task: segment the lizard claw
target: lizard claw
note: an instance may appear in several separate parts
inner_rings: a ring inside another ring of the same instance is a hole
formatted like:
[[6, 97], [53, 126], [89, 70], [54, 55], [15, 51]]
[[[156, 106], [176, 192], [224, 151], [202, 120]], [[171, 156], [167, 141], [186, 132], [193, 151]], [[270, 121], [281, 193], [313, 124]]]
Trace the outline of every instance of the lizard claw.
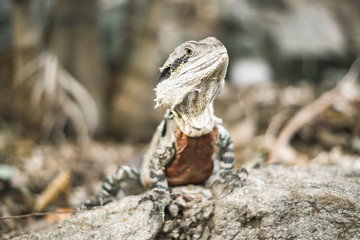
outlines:
[[214, 185], [221, 184], [226, 184], [228, 185], [229, 193], [231, 193], [235, 188], [239, 187], [243, 187], [245, 183], [246, 179], [248, 175], [248, 172], [245, 167], [240, 169], [232, 170], [225, 170], [221, 171], [218, 177], [214, 181], [212, 184]]
[[152, 191], [139, 200], [138, 205], [146, 201], [151, 201], [153, 204], [153, 206], [148, 217], [148, 222], [152, 217], [152, 216], [158, 213], [158, 215], [159, 213], [163, 223], [165, 222], [165, 208], [169, 205], [171, 201], [170, 194], [168, 193], [160, 193], [153, 191]]

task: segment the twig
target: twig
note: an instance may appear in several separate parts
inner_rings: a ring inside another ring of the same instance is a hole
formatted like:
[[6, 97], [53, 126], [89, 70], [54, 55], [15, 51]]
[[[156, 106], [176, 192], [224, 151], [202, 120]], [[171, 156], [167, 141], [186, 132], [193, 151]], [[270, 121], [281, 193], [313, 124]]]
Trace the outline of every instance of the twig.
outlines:
[[18, 219], [32, 217], [39, 216], [43, 216], [55, 214], [59, 214], [72, 213], [79, 212], [82, 210], [68, 210], [64, 211], [54, 211], [38, 213], [34, 213], [19, 215], [16, 216], [0, 217], [0, 220], [3, 220]]
[[296, 113], [294, 117], [289, 120], [283, 129], [280, 133], [270, 153], [269, 158], [266, 164], [272, 164], [278, 162], [278, 156], [280, 151], [289, 143], [291, 139], [298, 130], [308, 122], [312, 120], [320, 113], [328, 107], [332, 105], [339, 96], [346, 96], [344, 91], [345, 87], [349, 87], [350, 84], [355, 84], [360, 71], [360, 57], [358, 57], [352, 65], [347, 73], [339, 82], [336, 87], [326, 92], [317, 99], [311, 103], [307, 105], [298, 112]]
[[60, 172], [39, 196], [36, 200], [35, 202], [35, 206], [34, 207], [35, 211], [39, 211], [43, 210], [46, 206], [59, 196], [59, 194], [63, 192], [69, 186], [70, 182], [70, 175], [71, 175], [69, 170], [64, 170]]

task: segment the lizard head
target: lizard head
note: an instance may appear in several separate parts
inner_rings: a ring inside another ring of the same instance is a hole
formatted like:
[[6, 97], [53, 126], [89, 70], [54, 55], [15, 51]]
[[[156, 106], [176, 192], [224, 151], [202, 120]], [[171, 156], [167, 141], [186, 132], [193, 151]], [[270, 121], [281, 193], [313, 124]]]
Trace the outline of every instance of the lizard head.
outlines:
[[176, 122], [184, 133], [190, 136], [194, 137], [203, 135], [211, 131], [215, 123], [222, 120], [215, 117], [213, 113], [213, 100], [220, 92], [223, 87], [228, 64], [228, 56], [226, 48], [220, 41], [213, 37], [211, 37], [198, 41], [188, 41], [182, 44], [173, 51], [165, 63], [160, 69], [160, 75], [156, 89], [156, 107], [160, 106], [169, 109], [174, 113]]

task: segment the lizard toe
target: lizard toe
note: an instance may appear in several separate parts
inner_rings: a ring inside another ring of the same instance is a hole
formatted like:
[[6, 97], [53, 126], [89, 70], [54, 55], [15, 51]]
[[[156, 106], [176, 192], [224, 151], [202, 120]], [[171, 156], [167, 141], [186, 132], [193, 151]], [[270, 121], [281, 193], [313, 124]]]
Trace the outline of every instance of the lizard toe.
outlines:
[[165, 222], [165, 210], [167, 206], [171, 203], [171, 199], [170, 194], [159, 194], [153, 191], [151, 191], [151, 192], [142, 197], [139, 201], [138, 204], [139, 205], [147, 201], [153, 202], [152, 203], [153, 205], [148, 217], [148, 221], [149, 220], [155, 215], [159, 214], [162, 220], [162, 222]]

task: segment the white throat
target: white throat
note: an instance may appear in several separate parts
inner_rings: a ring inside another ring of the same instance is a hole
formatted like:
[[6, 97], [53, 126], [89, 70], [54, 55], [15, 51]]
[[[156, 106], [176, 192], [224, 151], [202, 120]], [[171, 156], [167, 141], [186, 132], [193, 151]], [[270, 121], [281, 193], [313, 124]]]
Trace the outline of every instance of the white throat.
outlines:
[[191, 137], [198, 137], [207, 134], [212, 131], [212, 130], [216, 124], [220, 124], [222, 121], [221, 119], [216, 117], [213, 113], [213, 104], [209, 104], [199, 115], [190, 115], [185, 112], [181, 113], [175, 110], [173, 111], [175, 118], [175, 120], [181, 131], [185, 134]]

